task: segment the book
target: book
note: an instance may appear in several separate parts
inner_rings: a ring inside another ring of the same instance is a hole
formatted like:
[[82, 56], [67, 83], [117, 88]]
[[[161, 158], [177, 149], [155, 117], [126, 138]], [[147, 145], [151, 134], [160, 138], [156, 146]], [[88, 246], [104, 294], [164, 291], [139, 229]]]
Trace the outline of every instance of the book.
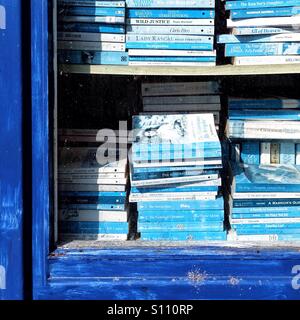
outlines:
[[262, 8], [267, 7], [265, 8], [280, 7], [291, 7], [300, 5], [300, 1], [298, 0], [274, 0], [256, 1], [252, 0], [244, 1], [235, 1], [231, 0], [233, 1], [226, 1], [226, 5], [225, 6], [227, 10], [236, 9], [247, 9], [258, 8]]
[[126, 211], [109, 211], [89, 210], [67, 209], [62, 209], [64, 210], [59, 210], [59, 220], [62, 221], [78, 221], [111, 222], [127, 222], [128, 216], [128, 212]]
[[216, 65], [216, 62], [178, 62], [158, 61], [129, 61], [128, 64], [130, 66], [176, 66], [197, 67], [212, 67]]
[[260, 162], [260, 146], [259, 142], [251, 141], [247, 142], [243, 142], [240, 154], [241, 160], [243, 163], [250, 164], [259, 164]]
[[270, 163], [273, 164], [279, 164], [281, 163], [280, 158], [280, 143], [274, 142], [273, 141], [270, 145]]
[[125, 43], [107, 42], [82, 41], [58, 41], [57, 46], [58, 46], [58, 50], [75, 50], [82, 51], [86, 50], [99, 51], [120, 51], [125, 52]]
[[183, 43], [205, 43], [212, 44], [213, 42], [213, 37], [211, 36], [199, 35], [178, 35], [168, 34], [164, 35], [160, 34], [159, 35], [151, 34], [128, 34], [127, 32], [126, 38], [126, 42], [133, 42], [131, 43], [139, 42], [143, 42], [141, 43], [148, 42], [155, 42], [162, 43], [166, 42]]
[[202, 50], [213, 50], [213, 43], [196, 43], [174, 42], [139, 42], [135, 41], [135, 42], [131, 41], [133, 42], [126, 42], [126, 49], [149, 49], [170, 50]]
[[58, 0], [58, 4], [60, 5], [71, 6], [81, 6], [100, 7], [125, 7], [125, 1], [108, 1], [100, 0], [102, 1], [92, 0]]
[[193, 96], [187, 95], [183, 95], [185, 96], [169, 96], [147, 97], [143, 97], [143, 101], [144, 111], [146, 111], [145, 109], [145, 105], [154, 105], [158, 104], [167, 105], [172, 105], [172, 109], [174, 105], [181, 104], [197, 104], [201, 105], [205, 104], [204, 109], [209, 104], [216, 104], [219, 106], [218, 110], [220, 110], [221, 106], [220, 96], [216, 95], [197, 95]]
[[295, 29], [292, 27], [265, 27], [253, 27], [249, 26], [251, 27], [236, 27], [231, 29], [231, 34], [239, 36], [250, 35], [265, 35], [280, 34], [295, 33]]
[[271, 164], [271, 143], [267, 142], [262, 142], [260, 145], [260, 164], [265, 165]]
[[131, 193], [129, 197], [129, 202], [139, 202], [166, 201], [204, 201], [215, 200], [217, 195], [217, 192], [190, 192], [168, 193], [159, 193], [151, 192], [153, 193], [141, 194], [137, 194]]
[[292, 142], [282, 142], [284, 143], [280, 143], [280, 163], [282, 164], [286, 164], [295, 165], [296, 156], [295, 155], [295, 144]]
[[[188, 26], [197, 26], [198, 31], [194, 34], [203, 34], [214, 35], [214, 19], [209, 18], [205, 19], [206, 18], [194, 19], [189, 19], [183, 18], [185, 19], [163, 18], [156, 19], [148, 18], [127, 18], [126, 21], [127, 26], [129, 26], [129, 33], [131, 30], [131, 26], [135, 26], [134, 25], [142, 27], [142, 26], [146, 27], [151, 26], [172, 26], [166, 30], [173, 30], [180, 33], [186, 33], [186, 30], [195, 30], [192, 32], [196, 32], [195, 28], [191, 29], [187, 29]], [[183, 29], [174, 27], [177, 26], [181, 26], [185, 28]], [[154, 33], [154, 29], [150, 32]], [[161, 31], [165, 34], [166, 31]], [[207, 26], [212, 26], [208, 28]]]
[[275, 113], [274, 110], [270, 109], [250, 110], [245, 109], [243, 110], [229, 110], [228, 115], [230, 120], [236, 120], [240, 119], [251, 120], [278, 120], [282, 121], [287, 120], [300, 120], [300, 111], [298, 110], [291, 110], [283, 108], [282, 109], [278, 109]]
[[129, 8], [127, 11], [127, 16], [129, 19], [132, 18], [151, 18], [155, 19], [160, 18], [165, 18], [182, 19], [187, 19], [214, 18], [215, 16], [215, 10], [203, 9], [167, 9], [133, 9]]
[[234, 57], [233, 60], [233, 64], [236, 65], [266, 65], [271, 64], [275, 65], [280, 64], [296, 64], [300, 63], [300, 56], [296, 56], [292, 55], [290, 56], [261, 56], [241, 57]]
[[294, 223], [298, 226], [300, 222], [300, 218], [261, 218], [257, 219], [251, 218], [244, 218], [242, 219], [231, 219], [230, 221], [231, 225], [236, 225], [234, 226], [241, 225], [254, 225], [267, 224], [265, 225], [274, 224], [282, 224], [282, 225], [286, 224], [289, 226]]
[[61, 32], [75, 32], [96, 33], [106, 33], [121, 34], [125, 34], [125, 25], [120, 24], [112, 25], [108, 24], [92, 23], [94, 24], [88, 23], [59, 23], [58, 26], [58, 30]]
[[91, 42], [89, 41], [98, 42], [111, 42], [124, 43], [125, 41], [125, 35], [121, 34], [111, 33], [102, 33], [82, 32], [58, 32], [57, 36], [58, 40], [63, 41], [80, 41]]
[[230, 12], [230, 18], [234, 20], [239, 19], [257, 18], [268, 17], [289, 17], [299, 15], [300, 11], [300, 7], [294, 5], [290, 7], [278, 7], [266, 8], [244, 9], [231, 9]]
[[235, 238], [236, 241], [289, 241], [300, 240], [300, 234], [291, 234], [287, 235], [279, 234], [268, 234], [260, 235], [255, 234], [251, 235], [237, 235]]
[[300, 100], [298, 99], [273, 98], [263, 99], [248, 99], [236, 98], [230, 97], [228, 100], [229, 109], [231, 110], [236, 109], [271, 109], [269, 110], [276, 109], [295, 109], [300, 108]]
[[77, 183], [79, 184], [69, 183], [61, 183], [59, 180], [58, 189], [61, 192], [67, 191], [70, 192], [118, 192], [124, 192], [126, 189], [126, 185], [107, 185], [89, 184], [85, 184]]
[[61, 17], [59, 21], [62, 22], [87, 23], [91, 23], [91, 24], [95, 23], [106, 24], [123, 24], [125, 23], [125, 19], [124, 17], [114, 16], [76, 16], [78, 15], [72, 16], [66, 16], [66, 15]]
[[143, 232], [141, 235], [141, 240], [154, 241], [162, 241], [166, 240], [173, 241], [199, 241], [203, 240], [210, 241], [225, 241], [226, 239], [226, 233], [224, 232], [187, 232], [181, 231], [183, 232]]
[[299, 200], [292, 198], [282, 198], [280, 199], [249, 199], [235, 200], [231, 203], [233, 203], [233, 208], [237, 208], [262, 207], [272, 207], [274, 208], [289, 207], [293, 206], [294, 207], [300, 206], [300, 200]]
[[152, 56], [155, 57], [161, 57], [159, 56], [166, 57], [179, 57], [183, 56], [194, 57], [216, 57], [216, 51], [204, 51], [198, 50], [194, 51], [184, 50], [171, 50], [141, 49], [129, 49], [128, 52], [129, 57], [132, 56], [144, 56], [148, 57]]
[[128, 8], [181, 8], [214, 8], [215, 4], [215, 0], [126, 0], [126, 4]]
[[111, 233], [107, 234], [107, 233], [100, 234], [96, 232], [94, 233], [73, 233], [67, 232], [69, 233], [64, 233], [60, 232], [60, 236], [63, 240], [68, 241], [76, 239], [76, 240], [95, 241], [126, 241], [128, 237], [128, 233], [120, 234]]
[[64, 6], [66, 7], [61, 7], [59, 11], [59, 15], [64, 16], [99, 16], [124, 17], [125, 15], [125, 8], [119, 7], [101, 7], [95, 6], [91, 7], [87, 6]]
[[227, 26], [228, 28], [241, 27], [271, 27], [276, 26], [274, 27], [286, 26], [291, 27], [296, 26], [300, 24], [300, 17], [298, 16], [292, 16], [288, 17], [267, 17], [255, 18], [241, 19], [237, 20], [227, 19]]
[[300, 40], [300, 34], [299, 32], [295, 32], [293, 33], [288, 33], [269, 35], [241, 35], [227, 34], [219, 35], [217, 39], [218, 43], [226, 43], [224, 44], [231, 43], [262, 43], [283, 42], [299, 42]]
[[68, 221], [63, 221], [65, 222], [61, 224], [60, 228], [62, 233], [105, 233], [110, 234], [108, 233], [119, 234], [119, 233], [123, 234], [128, 232], [128, 226], [127, 222], [89, 222], [91, 221], [86, 222]]

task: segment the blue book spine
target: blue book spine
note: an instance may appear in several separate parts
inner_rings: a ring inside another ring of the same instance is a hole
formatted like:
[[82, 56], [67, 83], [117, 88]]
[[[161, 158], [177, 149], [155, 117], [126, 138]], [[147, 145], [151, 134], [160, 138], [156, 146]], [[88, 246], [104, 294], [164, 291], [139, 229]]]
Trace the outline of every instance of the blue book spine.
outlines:
[[117, 211], [123, 211], [126, 209], [126, 205], [124, 204], [61, 204], [60, 207], [62, 209], [69, 209], [88, 210], [98, 210]]
[[213, 44], [211, 43], [171, 43], [165, 42], [167, 43], [151, 42], [126, 42], [126, 48], [129, 49], [151, 49], [172, 50], [199, 50], [212, 51], [213, 49]]
[[203, 240], [212, 241], [224, 241], [228, 238], [227, 237], [225, 232], [187, 232], [181, 231], [183, 232], [143, 232], [141, 235], [141, 240], [154, 241], [162, 241], [166, 240], [175, 241], [199, 241]]
[[208, 209], [214, 210], [217, 209], [223, 209], [224, 207], [224, 202], [223, 198], [220, 197], [215, 200], [201, 201], [166, 201], [144, 202], [140, 202], [137, 204], [138, 208], [138, 211], [143, 210], [194, 210], [205, 211]]
[[300, 108], [300, 100], [296, 99], [293, 99], [292, 104], [286, 104], [285, 100], [279, 99], [262, 99], [232, 100], [230, 98], [228, 102], [229, 110], [238, 109], [268, 109], [272, 110], [276, 109], [289, 108], [290, 106], [294, 109], [296, 109]]
[[148, 211], [140, 210], [138, 213], [138, 221], [141, 222], [159, 222], [157, 221], [167, 222], [171, 221], [176, 222], [180, 221], [181, 222], [192, 222], [203, 223], [211, 221], [224, 221], [224, 210], [218, 210], [196, 211], [193, 210], [189, 211]]
[[214, 62], [216, 61], [216, 57], [154, 57], [134, 56], [130, 56], [129, 59], [129, 61], [160, 61], [179, 62]]
[[164, 43], [168, 42], [183, 43], [207, 43], [211, 44], [214, 42], [214, 38], [211, 36], [195, 35], [197, 36], [189, 35], [175, 35], [169, 34], [165, 35], [159, 34], [128, 34], [127, 32], [126, 38], [126, 42], [157, 42]]
[[124, 52], [115, 52], [105, 51], [107, 52], [93, 51], [88, 52], [80, 51], [74, 51], [60, 50], [58, 53], [58, 59], [59, 63], [74, 64], [79, 64], [112, 65], [128, 65], [128, 53]]
[[213, 191], [217, 192], [219, 188], [218, 186], [198, 186], [196, 187], [164, 187], [144, 188], [146, 187], [140, 188], [132, 187], [131, 189], [131, 193], [139, 193], [141, 194], [146, 193], [157, 192], [161, 193], [166, 192], [213, 192]]
[[281, 213], [279, 214], [287, 213], [291, 213], [300, 214], [300, 206], [289, 206], [285, 207], [260, 207], [240, 208], [232, 208], [231, 212], [234, 214], [261, 214], [259, 213], [268, 214], [274, 214]]
[[229, 110], [229, 119], [232, 120], [236, 120], [243, 119], [247, 120], [251, 119], [268, 120], [294, 120], [296, 121], [300, 119], [300, 114], [299, 110], [292, 110], [288, 109], [276, 110], [276, 112], [273, 111], [275, 110], [249, 110], [245, 109], [243, 110]]
[[106, 25], [94, 23], [66, 23], [62, 24], [59, 24], [58, 27], [59, 31], [81, 32], [100, 33], [110, 33], [125, 34], [125, 26], [121, 25]]
[[211, 221], [206, 224], [205, 223], [201, 224], [198, 222], [195, 223], [191, 222], [186, 223], [184, 222], [164, 222], [158, 221], [160, 222], [139, 222], [138, 225], [138, 232], [148, 232], [179, 231], [179, 232], [186, 231], [212, 232], [224, 231], [224, 229], [223, 222], [213, 221]]
[[294, 165], [296, 159], [295, 150], [296, 152], [295, 143], [291, 142], [282, 142], [284, 143], [280, 143], [280, 164], [290, 164]]
[[285, 199], [267, 200], [263, 200], [259, 199], [257, 200], [234, 200], [233, 203], [233, 207], [239, 208], [244, 207], [250, 208], [253, 207], [278, 207], [297, 206], [295, 207], [300, 206], [300, 198], [299, 200], [295, 199]]
[[262, 56], [285, 55], [296, 55], [300, 54], [300, 43], [292, 43], [288, 42], [286, 43], [250, 43], [228, 44], [225, 45], [225, 56], [231, 57], [240, 56]]
[[259, 164], [260, 162], [260, 143], [258, 142], [244, 142], [242, 143], [241, 152], [241, 159], [243, 163], [248, 164]]
[[161, 7], [168, 8], [214, 8], [215, 3], [214, 0], [126, 0], [126, 6], [129, 8], [163, 8]]
[[275, 223], [269, 224], [263, 223], [261, 224], [245, 224], [231, 225], [235, 228], [234, 229], [238, 231], [243, 230], [255, 231], [258, 230], [269, 232], [273, 229], [280, 230], [291, 229], [295, 228], [294, 229], [300, 228], [300, 223]]
[[125, 17], [125, 9], [123, 8], [110, 8], [102, 7], [104, 8], [94, 7], [77, 7], [73, 6], [75, 7], [68, 7], [60, 11], [65, 15], [78, 16], [112, 16]]
[[194, 10], [196, 9], [189, 10], [155, 9], [143, 10], [145, 9], [128, 9], [127, 14], [128, 14], [128, 18], [158, 18], [163, 19], [161, 18], [185, 19], [183, 18], [190, 19], [197, 19], [214, 18], [215, 16], [215, 11], [213, 10], [206, 10], [208, 9], [200, 10]]
[[234, 9], [242, 9], [261, 8], [284, 7], [288, 7], [299, 6], [300, 4], [300, 0], [276, 0], [256, 1], [250, 0], [248, 1], [226, 1], [226, 5], [225, 6], [227, 10]]
[[290, 7], [268, 8], [250, 9], [246, 9], [236, 10], [234, 9], [230, 11], [232, 20], [233, 19], [240, 19], [270, 17], [284, 17], [298, 15], [300, 12], [300, 7], [299, 7], [293, 6], [295, 7]]
[[222, 169], [222, 165], [206, 165], [204, 166], [187, 166], [169, 167], [161, 166], [163, 167], [143, 168], [133, 168], [133, 173], [142, 174], [157, 173], [178, 171], [193, 170], [209, 170]]
[[61, 225], [61, 232], [76, 233], [111, 233], [113, 234], [128, 233], [128, 224], [127, 222], [121, 223], [123, 222], [82, 222], [64, 221]]
[[62, 192], [61, 191], [60, 196], [69, 197], [91, 197], [89, 196], [98, 197], [126, 197], [126, 192], [104, 192], [75, 192], [71, 191], [73, 192]]
[[264, 218], [299, 218], [300, 216], [300, 211], [296, 211], [294, 212], [281, 212], [269, 213], [271, 212], [263, 213], [233, 213], [232, 216], [233, 219], [247, 219], [251, 218], [255, 219]]
[[224, 35], [219, 35], [217, 38], [217, 43], [221, 44], [248, 43], [267, 43], [293, 41], [293, 38], [287, 34], [285, 34], [285, 36], [281, 35], [276, 38], [274, 35], [264, 35], [266, 36], [258, 35], [243, 35], [223, 34]]
[[275, 234], [288, 235], [286, 234], [294, 235], [298, 235], [300, 239], [300, 230], [299, 228], [295, 228], [295, 229], [290, 228], [288, 229], [259, 229], [253, 230], [249, 229], [241, 230], [237, 230], [237, 234], [239, 235], [243, 235], [266, 234]]
[[300, 192], [300, 185], [298, 184], [288, 184], [290, 185], [282, 184], [262, 184], [264, 183], [258, 184], [260, 183], [254, 184], [248, 184], [244, 183], [246, 184], [236, 184], [235, 192], [242, 192], [240, 193], [247, 192]]
[[59, 5], [78, 6], [82, 6], [101, 7], [125, 7], [125, 1], [107, 1], [87, 0], [59, 0], [58, 3]]

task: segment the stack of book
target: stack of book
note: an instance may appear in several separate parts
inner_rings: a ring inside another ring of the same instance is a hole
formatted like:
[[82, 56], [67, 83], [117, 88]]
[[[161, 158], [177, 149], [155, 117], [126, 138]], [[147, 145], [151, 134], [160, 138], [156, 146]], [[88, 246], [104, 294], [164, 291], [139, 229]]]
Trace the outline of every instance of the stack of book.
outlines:
[[214, 66], [216, 63], [216, 53], [214, 50], [214, 32], [215, 0], [126, 0], [127, 10], [127, 27], [126, 46], [129, 52], [129, 65], [182, 66]]
[[227, 21], [227, 26], [230, 30], [230, 34], [226, 34], [218, 36], [218, 43], [225, 44], [225, 56], [229, 57], [233, 57], [233, 64], [238, 65], [282, 64], [300, 63], [300, 35], [299, 31], [300, 19], [300, 2], [297, 0], [279, 0], [255, 1], [251, 0], [243, 1], [226, 1], [226, 9], [229, 11], [230, 17]]
[[205, 82], [192, 82], [162, 83], [142, 83], [142, 90], [143, 114], [155, 114], [188, 113], [213, 113], [217, 132], [219, 131], [220, 118], [221, 114], [221, 100], [219, 83], [215, 81], [209, 81]]
[[104, 149], [95, 147], [97, 132], [94, 130], [69, 130], [60, 131], [60, 139], [61, 145], [59, 149], [58, 174], [59, 204], [59, 214], [60, 226], [59, 231], [63, 240], [75, 239], [79, 240], [83, 239], [102, 240], [127, 240], [128, 232], [128, 172], [127, 149], [118, 153], [116, 159], [106, 157], [107, 155]]
[[126, 53], [125, 38], [125, 1], [120, 0], [100, 1], [90, 1], [80, 0], [76, 1], [68, 0], [59, 0], [58, 29], [58, 57], [60, 63], [77, 64], [87, 64], [128, 65], [128, 54]]
[[152, 114], [133, 117], [134, 140], [132, 147], [131, 164], [131, 185], [130, 202], [137, 202], [138, 220], [137, 227], [142, 240], [226, 240], [224, 229], [224, 205], [223, 198], [219, 191], [221, 185], [220, 172], [222, 165], [220, 142], [215, 128], [213, 114]]
[[299, 126], [300, 122], [299, 101], [287, 99], [266, 99], [258, 100], [229, 98], [229, 118], [227, 126], [227, 135], [230, 139], [235, 152], [231, 157], [229, 192], [228, 196], [229, 202], [229, 219], [232, 229], [230, 235], [233, 239], [242, 241], [259, 240], [265, 241], [292, 240], [300, 239], [300, 183], [299, 160], [297, 155], [298, 143], [300, 136]]

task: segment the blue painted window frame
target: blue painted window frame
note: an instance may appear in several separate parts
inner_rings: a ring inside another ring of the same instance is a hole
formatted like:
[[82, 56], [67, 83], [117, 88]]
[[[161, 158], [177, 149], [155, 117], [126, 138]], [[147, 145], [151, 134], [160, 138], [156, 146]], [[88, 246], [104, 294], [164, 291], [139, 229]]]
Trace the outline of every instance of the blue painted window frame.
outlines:
[[293, 288], [292, 283], [297, 275], [292, 273], [294, 265], [300, 265], [299, 248], [259, 248], [255, 247], [240, 248], [198, 245], [193, 247], [173, 247], [159, 248], [155, 247], [141, 248], [137, 247], [109, 248], [60, 249], [50, 252], [49, 244], [51, 199], [51, 146], [50, 142], [51, 132], [50, 115], [52, 107], [49, 103], [50, 88], [49, 77], [49, 25], [48, 16], [51, 9], [51, 1], [43, 0], [31, 0], [31, 7], [32, 111], [32, 228], [33, 268], [33, 299], [208, 299], [300, 299], [300, 291]]

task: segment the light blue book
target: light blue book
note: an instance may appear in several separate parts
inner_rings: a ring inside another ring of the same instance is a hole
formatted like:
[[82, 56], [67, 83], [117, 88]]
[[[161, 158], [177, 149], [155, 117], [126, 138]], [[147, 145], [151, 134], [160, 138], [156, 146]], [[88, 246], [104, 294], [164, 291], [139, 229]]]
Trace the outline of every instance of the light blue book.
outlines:
[[58, 59], [59, 63], [68, 64], [88, 64], [93, 65], [91, 64], [98, 65], [128, 65], [128, 53], [124, 52], [112, 52], [108, 51], [104, 52], [98, 51], [74, 51], [60, 50], [58, 53]]
[[241, 157], [241, 161], [246, 164], [254, 164], [258, 165], [260, 162], [260, 142], [250, 141], [248, 142], [242, 142], [241, 147], [241, 153], [240, 151]]
[[150, 151], [158, 150], [170, 150], [170, 145], [184, 146], [184, 148], [197, 149], [203, 148], [204, 151], [207, 148], [213, 148], [220, 149], [221, 146], [215, 127], [214, 119], [212, 114], [177, 114], [175, 115], [169, 114], [163, 115], [155, 115], [133, 116], [134, 142], [132, 147], [133, 153], [138, 152]]
[[153, 56], [155, 57], [136, 56], [130, 56], [129, 59], [129, 61], [158, 61], [177, 62], [214, 62], [216, 61], [216, 57], [159, 57]]
[[[265, 234], [267, 235], [264, 235], [268, 237], [268, 241], [296, 241], [300, 240], [300, 233], [298, 234]], [[256, 233], [253, 237], [253, 240], [257, 240], [258, 239]], [[246, 235], [248, 240], [249, 242], [249, 235]], [[263, 238], [265, 239], [264, 236]], [[251, 238], [251, 235], [250, 236]]]
[[297, 34], [291, 35], [289, 36], [288, 34], [282, 35], [283, 34], [275, 35], [238, 35], [228, 34], [218, 35], [217, 42], [220, 44], [241, 43], [264, 43], [285, 42], [290, 42], [292, 41], [299, 42], [299, 35]]
[[113, 1], [115, 0], [110, 1], [106, 1], [88, 0], [58, 0], [58, 4], [60, 5], [77, 6], [81, 6], [100, 7], [125, 7], [125, 1]]
[[244, 9], [259, 8], [286, 7], [300, 6], [300, 0], [267, 0], [263, 1], [257, 0], [259, 1], [253, 0], [244, 1], [226, 1], [226, 3], [225, 7], [227, 10], [234, 9]]
[[286, 235], [290, 235], [295, 234], [293, 235], [298, 235], [300, 240], [300, 229], [298, 228], [292, 229], [294, 228], [290, 228], [286, 229], [259, 229], [253, 230], [249, 229], [241, 230], [237, 230], [237, 234], [240, 235], [266, 234], [277, 234]]
[[280, 163], [283, 164], [288, 164], [295, 165], [296, 156], [295, 151], [295, 143], [291, 142], [284, 142], [280, 143]]
[[147, 174], [150, 173], [169, 172], [183, 171], [194, 170], [218, 170], [222, 169], [222, 165], [202, 165], [200, 166], [185, 166], [169, 167], [163, 166], [159, 167], [147, 168], [140, 167], [142, 168], [132, 168], [132, 173], [136, 173], [138, 174], [143, 173]]
[[206, 223], [192, 222], [172, 222], [174, 221], [166, 222], [160, 222], [162, 221], [154, 222], [142, 222], [138, 221], [138, 232], [151, 232], [178, 231], [178, 232], [187, 231], [213, 232], [224, 231], [223, 221], [210, 221]]
[[190, 187], [192, 186], [186, 187], [182, 186], [178, 187], [174, 186], [168, 187], [158, 186], [160, 187], [154, 186], [156, 187], [150, 188], [145, 187], [141, 188], [131, 187], [131, 193], [136, 193], [140, 194], [147, 193], [155, 192], [159, 193], [170, 192], [177, 192], [175, 193], [182, 192], [216, 192], [220, 189], [219, 188], [218, 186], [204, 186]]
[[230, 10], [231, 17], [233, 20], [236, 19], [248, 19], [252, 18], [273, 17], [287, 17], [297, 15], [300, 13], [300, 7], [292, 6], [294, 7], [281, 7], [250, 9], [236, 9]]
[[239, 192], [300, 192], [300, 167], [292, 165], [245, 165], [235, 166], [234, 171], [234, 176], [232, 189], [232, 193]]
[[270, 215], [279, 213], [280, 214], [290, 213], [293, 214], [300, 214], [300, 206], [290, 206], [284, 207], [280, 206], [278, 207], [253, 207], [239, 208], [235, 207], [231, 209], [232, 214], [246, 214], [244, 215], [251, 214], [270, 214]]
[[229, 110], [228, 115], [230, 120], [253, 120], [251, 119], [258, 120], [300, 120], [300, 114], [299, 110], [292, 110], [288, 109], [284, 110], [278, 110], [274, 111], [269, 109], [251, 110], [243, 109], [245, 110]]
[[229, 98], [228, 101], [228, 107], [230, 110], [237, 109], [268, 109], [272, 110], [277, 109], [296, 109], [300, 108], [300, 100], [298, 99], [282, 99], [278, 98], [264, 99], [235, 99]]
[[91, 23], [64, 23], [62, 24], [58, 24], [58, 30], [68, 32], [68, 31], [73, 32], [80, 32], [99, 33], [110, 33], [125, 34], [125, 26], [123, 25], [112, 24], [112, 25], [107, 24]]
[[214, 8], [215, 4], [215, 0], [126, 0], [126, 6], [129, 8]]
[[126, 205], [124, 204], [61, 204], [60, 207], [62, 209], [69, 209], [88, 210], [98, 210], [117, 211], [122, 211], [126, 210]]
[[266, 218], [299, 218], [300, 216], [300, 211], [294, 211], [296, 212], [291, 211], [293, 212], [282, 212], [269, 213], [271, 212], [263, 213], [233, 213], [232, 216], [233, 219], [247, 219], [251, 218], [255, 219]]
[[159, 34], [161, 35], [153, 34], [128, 34], [127, 32], [126, 38], [126, 42], [146, 42], [146, 43], [150, 42], [165, 43], [171, 42], [178, 43], [202, 43], [213, 44], [214, 40], [214, 37], [210, 36], [198, 35], [177, 35], [169, 34], [165, 35]]
[[261, 232], [266, 232], [268, 233], [273, 229], [282, 231], [288, 229], [288, 230], [293, 229], [300, 229], [300, 223], [294, 223], [290, 222], [292, 223], [274, 223], [266, 224], [268, 223], [256, 224], [232, 224], [232, 227], [239, 232], [239, 231], [244, 230], [248, 230], [249, 232], [253, 231], [257, 232], [258, 229]]
[[240, 208], [262, 207], [279, 207], [296, 206], [294, 207], [300, 206], [300, 199], [273, 199], [275, 200], [269, 199], [265, 199], [267, 200], [261, 199], [256, 199], [252, 200], [233, 200], [233, 207]]
[[[172, 25], [172, 19], [164, 19], [164, 25], [152, 25], [150, 22], [153, 20], [143, 19], [147, 21], [147, 25], [144, 24], [134, 25], [131, 24], [130, 19], [126, 19], [129, 20], [127, 23], [127, 28], [126, 30], [128, 35], [134, 34], [135, 35], [157, 35], [159, 36], [166, 35], [170, 36], [179, 35], [187, 37], [204, 35], [213, 36], [214, 34], [214, 25], [204, 25], [200, 27], [194, 23], [193, 25], [189, 25], [185, 18], [184, 23], [176, 26]], [[195, 19], [190, 19], [192, 20], [188, 20], [190, 24]], [[200, 20], [197, 24], [201, 24]], [[152, 19], [155, 21], [157, 19]]]
[[154, 211], [159, 210], [192, 210], [205, 211], [208, 209], [215, 210], [224, 209], [224, 201], [222, 197], [219, 197], [214, 200], [202, 201], [166, 201], [144, 202], [139, 202], [137, 205], [138, 211], [143, 210], [149, 210]]
[[179, 210], [175, 211], [148, 211], [140, 210], [138, 213], [138, 222], [159, 222], [157, 221], [165, 222], [173, 221], [174, 222], [193, 222], [202, 223], [212, 221], [219, 221], [219, 222], [224, 220], [224, 210], [217, 210], [197, 211], [193, 210], [187, 211]]
[[126, 42], [126, 48], [129, 49], [149, 49], [170, 50], [197, 50], [212, 51], [214, 48], [213, 43], [183, 43], [185, 42], [179, 43], [180, 42], [175, 43], [169, 42], [171, 43], [165, 42], [166, 43], [154, 42]]
[[158, 179], [166, 179], [170, 178], [183, 177], [196, 176], [203, 175], [218, 174], [218, 170], [203, 170], [199, 169], [201, 170], [188, 170], [178, 171], [154, 172], [134, 173], [132, 175], [132, 180], [135, 181], [141, 180]]
[[228, 44], [225, 45], [225, 56], [229, 57], [242, 56], [262, 56], [285, 55], [296, 55], [300, 54], [300, 43], [285, 42], [287, 43], [250, 43]]
[[264, 35], [279, 34], [294, 33], [295, 31], [296, 30], [290, 27], [279, 27], [281, 28], [275, 27], [236, 27], [232, 29], [232, 34], [237, 35]]
[[77, 16], [102, 16], [121, 17], [125, 17], [125, 8], [117, 8], [95, 7], [81, 6], [83, 7], [77, 6], [74, 6], [70, 7], [64, 7], [66, 8], [60, 10], [60, 14], [62, 15]]
[[183, 232], [143, 232], [141, 235], [141, 240], [150, 241], [189, 241], [226, 241], [227, 237], [226, 233], [224, 232], [187, 232], [181, 231]]
[[105, 191], [103, 192], [83, 192], [79, 191], [81, 192], [62, 192], [61, 191], [60, 196], [67, 197], [126, 197], [127, 193], [125, 192], [112, 191], [112, 192]]
[[84, 222], [64, 221], [60, 226], [60, 231], [66, 233], [66, 232], [71, 233], [109, 233], [114, 234], [127, 233], [128, 231], [128, 223], [126, 222]]
[[205, 10], [193, 9], [189, 10], [189, 9], [182, 10], [170, 9], [128, 9], [127, 14], [127, 18], [158, 18], [163, 19], [161, 18], [186, 19], [197, 19], [214, 18], [215, 16], [215, 11], [213, 10], [203, 9]]

